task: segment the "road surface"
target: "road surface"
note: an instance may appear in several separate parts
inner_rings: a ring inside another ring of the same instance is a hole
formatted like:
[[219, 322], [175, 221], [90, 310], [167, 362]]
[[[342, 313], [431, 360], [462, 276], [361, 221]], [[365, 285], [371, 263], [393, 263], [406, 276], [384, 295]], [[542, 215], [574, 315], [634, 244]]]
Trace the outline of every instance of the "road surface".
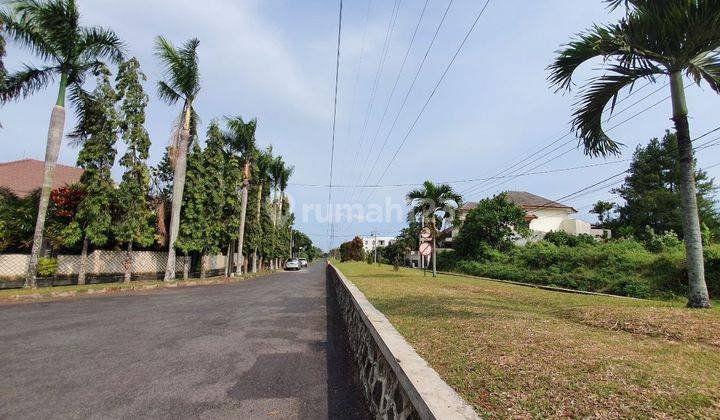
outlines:
[[66, 301], [0, 305], [0, 418], [238, 418], [245, 419], [262, 418], [281, 419], [368, 418], [348, 353], [347, 344], [334, 301], [328, 296], [323, 263], [318, 263], [298, 273], [279, 273], [235, 284], [161, 290], [138, 294], [85, 298]]

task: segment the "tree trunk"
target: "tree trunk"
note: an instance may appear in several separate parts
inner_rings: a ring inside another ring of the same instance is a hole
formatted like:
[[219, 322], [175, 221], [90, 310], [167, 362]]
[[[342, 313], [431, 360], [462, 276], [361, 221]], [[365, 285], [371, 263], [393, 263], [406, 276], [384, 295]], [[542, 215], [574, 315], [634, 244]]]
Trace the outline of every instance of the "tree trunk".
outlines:
[[229, 277], [232, 269], [231, 266], [233, 261], [233, 257], [232, 242], [229, 242], [228, 244], [226, 257], [225, 262], [224, 276]]
[[125, 271], [124, 276], [124, 281], [126, 284], [130, 284], [132, 279], [132, 260], [133, 262], [132, 253], [132, 242], [129, 242], [127, 245], [126, 257], [124, 267]]
[[688, 273], [689, 285], [688, 307], [695, 308], [710, 308], [710, 302], [705, 277], [702, 239], [697, 200], [693, 152], [688, 120], [688, 114], [682, 76], [680, 72], [672, 73], [670, 78], [673, 108], [673, 119], [677, 133], [678, 149], [678, 156], [680, 163], [680, 175], [679, 186], [683, 215], [683, 232], [686, 255], [686, 268]]
[[78, 285], [86, 285], [86, 275], [87, 257], [88, 251], [89, 241], [85, 235], [83, 238], [82, 252], [81, 250], [80, 263], [78, 273]]
[[64, 129], [65, 117], [64, 101], [66, 76], [63, 76], [57, 105], [52, 110], [47, 139], [46, 152], [44, 166], [44, 175], [36, 222], [30, 259], [28, 265], [24, 287], [33, 289], [36, 288], [36, 279], [37, 267], [43, 241], [44, 228], [56, 165]]
[[176, 252], [174, 246], [176, 240], [179, 232], [180, 217], [186, 176], [188, 143], [190, 135], [190, 127], [191, 105], [186, 103], [184, 110], [183, 121], [175, 164], [173, 179], [173, 192], [171, 212], [170, 235], [167, 264], [164, 281], [169, 282], [175, 281], [176, 259]]
[[247, 256], [243, 254], [243, 261], [242, 268], [244, 273], [247, 273], [248, 271], [248, 260]]
[[[241, 200], [241, 214], [239, 231], [238, 236], [238, 261], [236, 274], [240, 275], [242, 274], [243, 258], [244, 234], [245, 230], [248, 195], [249, 183], [249, 179], [246, 178], [244, 181]], [[249, 174], [249, 164], [246, 164], [245, 172], [246, 176]]]
[[186, 253], [184, 254], [183, 263], [183, 280], [188, 280], [189, 275], [190, 263], [190, 259], [189, 255]]
[[258, 257], [257, 250], [256, 248], [253, 252], [252, 257], [252, 271], [253, 273], [257, 273], [258, 269]]
[[432, 274], [434, 278], [437, 275], [436, 266], [437, 253], [436, 246], [436, 239], [434, 233], [433, 235], [433, 239], [432, 260]]
[[202, 280], [206, 279], [207, 268], [208, 262], [208, 254], [207, 256], [205, 252], [202, 253], [201, 260], [200, 279]]

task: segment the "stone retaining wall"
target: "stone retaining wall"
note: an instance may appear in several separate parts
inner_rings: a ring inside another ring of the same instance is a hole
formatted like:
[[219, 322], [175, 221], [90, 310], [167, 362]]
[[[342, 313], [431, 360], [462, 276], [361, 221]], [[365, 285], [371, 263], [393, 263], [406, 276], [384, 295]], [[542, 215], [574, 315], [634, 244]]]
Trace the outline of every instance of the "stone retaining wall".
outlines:
[[438, 375], [414, 350], [388, 321], [386, 317], [373, 306], [356, 286], [347, 280], [341, 272], [332, 265], [328, 265], [327, 273], [334, 286], [340, 309], [345, 322], [348, 336], [370, 411], [377, 419], [480, 419], [474, 410], [451, 388]]

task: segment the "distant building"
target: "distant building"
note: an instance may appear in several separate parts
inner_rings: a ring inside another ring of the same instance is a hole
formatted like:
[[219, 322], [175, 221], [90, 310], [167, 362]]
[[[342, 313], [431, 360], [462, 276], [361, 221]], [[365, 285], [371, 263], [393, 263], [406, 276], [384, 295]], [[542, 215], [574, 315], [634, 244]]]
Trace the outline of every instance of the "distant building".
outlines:
[[374, 251], [377, 248], [383, 248], [396, 242], [396, 237], [381, 237], [369, 236], [367, 237], [362, 237], [364, 250], [368, 252]]
[[[44, 175], [44, 162], [33, 159], [24, 159], [16, 161], [0, 163], [0, 187], [5, 188], [22, 198], [28, 196], [34, 191], [42, 187]], [[84, 171], [80, 168], [58, 164], [55, 169], [52, 190], [79, 182], [80, 178]]]
[[[507, 191], [507, 200], [519, 206], [526, 212], [526, 217], [532, 234], [529, 240], [540, 240], [548, 233], [552, 231], [563, 231], [572, 235], [586, 234], [596, 237], [602, 237], [609, 233], [602, 229], [595, 229], [589, 222], [571, 217], [577, 210], [571, 207], [528, 192]], [[458, 219], [463, 222], [469, 211], [477, 207], [478, 203], [474, 202], [466, 202], [458, 211]], [[445, 232], [447, 238], [446, 242], [452, 242], [459, 232], [459, 228], [453, 228], [451, 237]]]

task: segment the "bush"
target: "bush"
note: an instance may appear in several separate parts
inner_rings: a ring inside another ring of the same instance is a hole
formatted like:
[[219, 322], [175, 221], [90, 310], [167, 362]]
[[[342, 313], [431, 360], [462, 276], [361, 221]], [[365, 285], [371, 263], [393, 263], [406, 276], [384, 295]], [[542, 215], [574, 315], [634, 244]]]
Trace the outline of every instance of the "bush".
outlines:
[[57, 271], [57, 259], [53, 258], [47, 258], [41, 257], [38, 261], [37, 275], [41, 277], [51, 277], [55, 275]]
[[586, 234], [575, 235], [567, 233], [564, 231], [551, 231], [545, 235], [544, 240], [559, 246], [567, 246], [574, 247], [582, 245], [590, 245], [598, 243], [593, 236]]
[[674, 231], [670, 230], [660, 234], [656, 234], [650, 226], [646, 226], [646, 248], [652, 252], [661, 252], [679, 248], [682, 244], [682, 242]]

